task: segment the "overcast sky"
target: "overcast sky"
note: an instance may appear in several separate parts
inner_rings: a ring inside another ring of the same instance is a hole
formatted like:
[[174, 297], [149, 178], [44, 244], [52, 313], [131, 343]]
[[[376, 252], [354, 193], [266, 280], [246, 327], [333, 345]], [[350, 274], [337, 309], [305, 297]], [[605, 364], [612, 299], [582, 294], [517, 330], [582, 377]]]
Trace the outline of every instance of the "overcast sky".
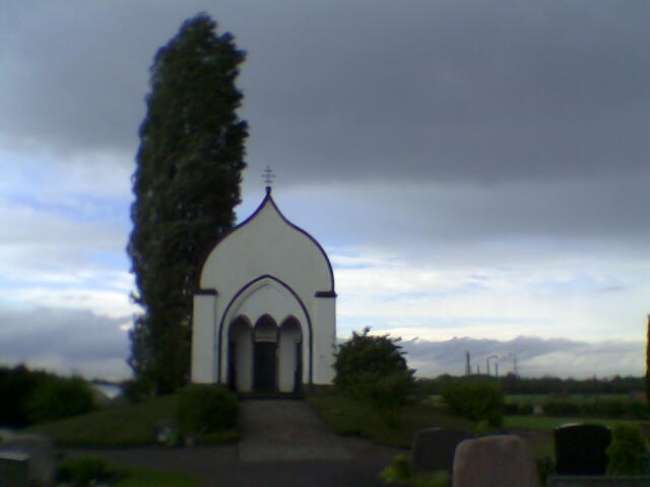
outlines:
[[251, 124], [239, 220], [246, 218], [263, 199], [262, 170], [269, 163], [277, 176], [272, 193], [283, 214], [321, 242], [333, 261], [338, 295], [338, 334], [343, 337], [366, 326], [404, 338], [413, 363], [423, 375], [464, 372], [464, 351], [469, 348], [478, 366], [490, 355], [503, 357], [502, 370], [510, 370], [513, 355], [518, 353], [520, 373], [582, 376], [644, 373], [645, 336], [650, 292], [650, 1], [577, 0], [572, 2], [383, 0], [265, 1], [0, 0], [0, 363], [24, 362], [61, 371], [113, 377], [127, 375], [128, 331], [135, 309], [127, 299], [133, 283], [124, 249], [130, 229], [131, 181], [152, 56], [176, 33], [183, 20], [206, 10], [248, 55], [239, 83], [245, 95], [241, 116]]

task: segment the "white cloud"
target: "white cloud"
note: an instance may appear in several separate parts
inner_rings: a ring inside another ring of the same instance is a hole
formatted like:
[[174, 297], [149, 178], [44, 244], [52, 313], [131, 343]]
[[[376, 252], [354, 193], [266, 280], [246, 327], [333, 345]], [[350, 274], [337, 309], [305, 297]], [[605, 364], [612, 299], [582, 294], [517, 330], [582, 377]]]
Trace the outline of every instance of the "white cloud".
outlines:
[[645, 266], [623, 260], [603, 263], [587, 257], [562, 264], [551, 262], [509, 264], [506, 270], [497, 261], [493, 267], [476, 267], [457, 262], [455, 268], [448, 262], [438, 268], [435, 262], [392, 256], [384, 257], [365, 248], [356, 254], [350, 249], [343, 251], [340, 269], [338, 253], [335, 248], [332, 257], [337, 282], [339, 329], [347, 331], [369, 325], [378, 330], [392, 330], [406, 338], [447, 339], [460, 334], [480, 338], [510, 339], [521, 334], [531, 334], [548, 338], [567, 335], [589, 341], [613, 338], [633, 340], [642, 335], [646, 310], [643, 299], [650, 291], [650, 287], [643, 279], [650, 271], [650, 263]]

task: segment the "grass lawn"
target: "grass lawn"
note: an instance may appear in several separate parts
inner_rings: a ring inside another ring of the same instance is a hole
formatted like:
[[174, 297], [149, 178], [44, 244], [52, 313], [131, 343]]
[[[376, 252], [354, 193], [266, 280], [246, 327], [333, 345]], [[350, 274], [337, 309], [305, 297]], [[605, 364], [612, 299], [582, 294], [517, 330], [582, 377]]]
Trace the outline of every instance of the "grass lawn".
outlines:
[[200, 478], [193, 475], [174, 472], [145, 469], [130, 467], [114, 467], [114, 471], [125, 476], [125, 477], [117, 482], [113, 487], [198, 487], [200, 484]]
[[[152, 444], [154, 440], [154, 433], [157, 428], [171, 420], [176, 403], [176, 395], [171, 395], [152, 398], [137, 404], [124, 403], [101, 410], [55, 422], [31, 426], [26, 431], [43, 433], [53, 439], [57, 445], [65, 447], [119, 448]], [[238, 433], [234, 429], [229, 431], [210, 434], [208, 443], [220, 443], [238, 440]]]
[[335, 394], [309, 396], [308, 400], [318, 414], [335, 433], [346, 436], [359, 436], [370, 440], [376, 443], [401, 448], [410, 448], [416, 432], [424, 428], [441, 427], [460, 429], [473, 432], [476, 426], [475, 422], [447, 414], [427, 404], [411, 404], [403, 407], [395, 416], [395, 422], [391, 425], [381, 413], [365, 403]]

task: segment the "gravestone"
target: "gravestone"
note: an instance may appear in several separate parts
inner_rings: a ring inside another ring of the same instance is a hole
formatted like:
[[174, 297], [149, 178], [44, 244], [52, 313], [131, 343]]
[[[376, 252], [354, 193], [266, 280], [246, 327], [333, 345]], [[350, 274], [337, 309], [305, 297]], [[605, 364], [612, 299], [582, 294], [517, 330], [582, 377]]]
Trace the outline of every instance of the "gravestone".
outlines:
[[605, 475], [608, 461], [606, 450], [611, 441], [611, 432], [606, 426], [594, 424], [570, 424], [554, 429], [554, 436], [556, 463], [556, 472], [560, 475]]
[[[19, 458], [26, 457], [25, 463], [28, 469], [28, 473], [29, 485], [45, 486], [49, 486], [53, 485], [56, 465], [56, 460], [55, 453], [52, 442], [47, 438], [39, 435], [18, 434], [13, 438], [0, 444], [0, 455], [6, 458]], [[13, 464], [9, 468], [16, 468], [21, 469], [24, 467]]]
[[527, 444], [519, 437], [512, 435], [496, 435], [462, 441], [456, 449], [453, 470], [453, 487], [539, 487], [539, 480], [535, 460]]
[[27, 487], [30, 485], [29, 474], [29, 455], [21, 453], [17, 453], [8, 451], [0, 451], [0, 487]]
[[420, 431], [416, 436], [411, 451], [411, 471], [415, 473], [426, 472], [432, 472], [440, 470], [444, 470], [451, 474], [453, 470], [453, 466], [454, 456], [456, 448], [461, 441], [472, 438], [474, 436], [465, 431], [440, 428], [432, 428]]

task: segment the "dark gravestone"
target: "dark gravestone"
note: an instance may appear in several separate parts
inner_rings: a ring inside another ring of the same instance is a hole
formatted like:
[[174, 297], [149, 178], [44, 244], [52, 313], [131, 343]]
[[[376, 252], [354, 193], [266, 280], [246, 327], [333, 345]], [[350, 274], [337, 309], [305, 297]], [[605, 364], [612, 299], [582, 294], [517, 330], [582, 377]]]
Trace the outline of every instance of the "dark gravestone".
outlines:
[[561, 475], [602, 475], [606, 473], [608, 458], [605, 452], [611, 441], [611, 432], [606, 426], [591, 424], [572, 424], [559, 427], [554, 430], [554, 436], [556, 463], [556, 472]]
[[429, 472], [444, 470], [451, 474], [453, 469], [454, 456], [456, 448], [461, 441], [472, 438], [474, 436], [464, 431], [440, 428], [433, 428], [420, 431], [416, 436], [412, 447], [411, 458], [411, 469], [414, 473]]

